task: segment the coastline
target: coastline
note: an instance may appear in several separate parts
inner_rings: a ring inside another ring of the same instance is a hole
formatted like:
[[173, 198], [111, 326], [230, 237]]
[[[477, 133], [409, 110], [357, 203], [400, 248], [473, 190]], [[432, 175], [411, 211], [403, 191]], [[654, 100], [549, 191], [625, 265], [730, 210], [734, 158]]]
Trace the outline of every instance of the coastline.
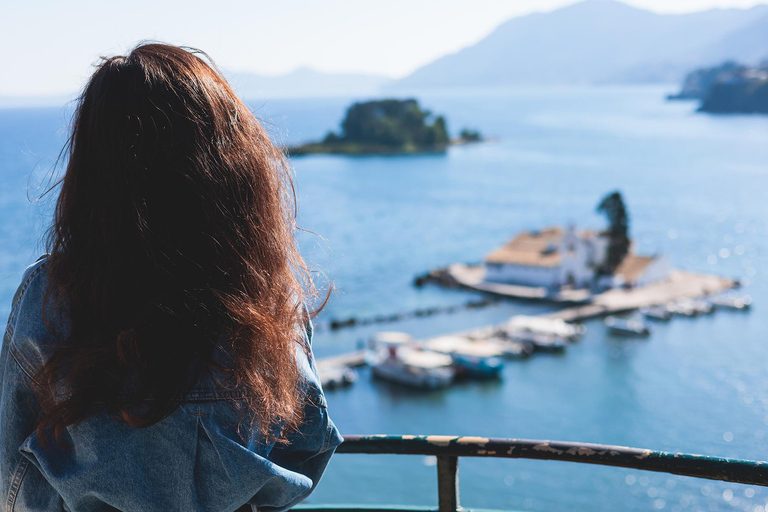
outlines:
[[468, 141], [461, 139], [452, 140], [449, 144], [444, 144], [432, 146], [416, 146], [412, 145], [398, 146], [391, 146], [380, 144], [346, 143], [326, 143], [318, 142], [286, 147], [283, 151], [288, 157], [297, 157], [320, 154], [358, 156], [385, 156], [410, 155], [445, 154], [450, 147], [479, 144], [493, 140], [489, 138], [483, 138], [476, 141]]

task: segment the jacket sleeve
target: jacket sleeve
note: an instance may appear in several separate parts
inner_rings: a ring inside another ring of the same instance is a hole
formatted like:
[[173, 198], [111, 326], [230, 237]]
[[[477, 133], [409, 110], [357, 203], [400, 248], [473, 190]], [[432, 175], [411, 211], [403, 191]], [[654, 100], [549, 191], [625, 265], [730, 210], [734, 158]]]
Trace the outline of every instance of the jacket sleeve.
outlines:
[[41, 268], [39, 264], [28, 269], [14, 298], [0, 353], [0, 494], [0, 507], [8, 511], [59, 511], [64, 509], [61, 498], [37, 469], [19, 450], [24, 441], [36, 428], [39, 410], [33, 391], [33, 382], [29, 369], [25, 369], [19, 361], [21, 355], [15, 345], [16, 337], [32, 336], [37, 329], [29, 329], [30, 324], [38, 322], [42, 325], [41, 311], [42, 285], [38, 275]]
[[269, 456], [270, 461], [284, 468], [307, 477], [312, 483], [305, 493], [286, 502], [281, 502], [279, 489], [273, 489], [267, 484], [249, 503], [260, 510], [281, 511], [288, 510], [308, 497], [318, 484], [336, 448], [343, 440], [338, 430], [328, 415], [327, 404], [324, 396], [311, 350], [312, 325], [310, 321], [307, 326], [305, 342], [310, 350], [300, 352], [305, 355], [299, 359], [304, 374], [308, 400], [305, 401], [303, 423], [297, 431], [289, 433], [285, 438], [286, 442], [276, 444]]

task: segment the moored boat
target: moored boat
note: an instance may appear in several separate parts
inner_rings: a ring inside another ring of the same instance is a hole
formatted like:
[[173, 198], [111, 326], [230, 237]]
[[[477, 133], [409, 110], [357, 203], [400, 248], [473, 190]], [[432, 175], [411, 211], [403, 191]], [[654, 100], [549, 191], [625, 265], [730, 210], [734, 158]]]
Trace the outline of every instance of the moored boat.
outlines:
[[564, 351], [567, 345], [567, 339], [551, 334], [526, 331], [516, 331], [509, 333], [510, 340], [519, 342], [530, 343], [533, 347], [535, 351], [546, 352], [560, 352]]
[[340, 366], [326, 367], [321, 366], [317, 368], [322, 387], [329, 390], [349, 386], [355, 382], [356, 378], [356, 373], [349, 368]]
[[605, 324], [611, 333], [613, 334], [625, 336], [648, 336], [650, 333], [650, 329], [640, 317], [625, 318], [621, 318], [610, 316], [605, 319]]
[[487, 340], [488, 343], [496, 345], [502, 357], [512, 359], [523, 359], [531, 356], [534, 351], [534, 347], [532, 343], [528, 341], [513, 341], [504, 336], [495, 335]]
[[511, 332], [520, 331], [527, 331], [538, 334], [550, 335], [572, 341], [577, 341], [586, 331], [585, 325], [568, 323], [561, 319], [538, 316], [516, 315], [511, 318], [507, 323], [505, 329]]
[[668, 304], [667, 308], [673, 315], [690, 317], [697, 316], [698, 312], [689, 302], [685, 301], [676, 301]]
[[501, 372], [504, 367], [504, 363], [499, 357], [495, 356], [474, 355], [470, 353], [454, 352], [451, 355], [457, 374], [475, 378], [492, 378], [500, 376]]
[[425, 348], [448, 355], [452, 358], [457, 375], [479, 378], [497, 377], [505, 366], [500, 358], [503, 353], [499, 345], [485, 340], [474, 340], [461, 336], [450, 335], [431, 339], [425, 342]]
[[412, 338], [405, 333], [378, 333], [372, 340], [373, 346], [366, 359], [375, 377], [411, 387], [422, 389], [436, 389], [446, 387], [451, 384], [455, 376], [455, 371], [452, 358], [448, 355], [411, 346]]
[[749, 295], [744, 295], [740, 296], [735, 294], [729, 294], [727, 295], [721, 295], [712, 297], [708, 300], [714, 307], [718, 308], [743, 311], [749, 310], [753, 301]]
[[455, 376], [452, 357], [429, 351], [421, 351], [414, 349], [408, 348], [402, 350], [403, 353], [392, 356], [382, 357], [372, 368], [373, 375], [379, 378], [411, 387], [430, 390], [447, 387], [452, 383]]
[[701, 299], [691, 299], [690, 303], [694, 310], [699, 314], [710, 314], [714, 312], [714, 307], [709, 301]]
[[668, 321], [672, 318], [673, 312], [665, 305], [660, 306], [653, 306], [639, 309], [640, 312], [646, 319], [656, 321]]

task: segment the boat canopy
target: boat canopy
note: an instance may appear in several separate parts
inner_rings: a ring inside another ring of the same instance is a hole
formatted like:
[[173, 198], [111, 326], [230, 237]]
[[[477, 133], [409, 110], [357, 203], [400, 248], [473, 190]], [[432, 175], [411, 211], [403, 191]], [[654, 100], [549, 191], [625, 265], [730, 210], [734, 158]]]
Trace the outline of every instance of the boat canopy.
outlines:
[[410, 334], [403, 332], [390, 331], [388, 332], [380, 332], [375, 334], [372, 339], [375, 344], [384, 345], [403, 345], [411, 343], [414, 340]]
[[513, 330], [527, 330], [540, 333], [566, 337], [574, 334], [575, 327], [561, 319], [551, 318], [536, 316], [516, 315], [511, 318], [507, 324], [508, 329]]
[[409, 350], [400, 353], [400, 358], [403, 363], [412, 366], [427, 369], [444, 367], [453, 365], [452, 359], [450, 356], [431, 351]]

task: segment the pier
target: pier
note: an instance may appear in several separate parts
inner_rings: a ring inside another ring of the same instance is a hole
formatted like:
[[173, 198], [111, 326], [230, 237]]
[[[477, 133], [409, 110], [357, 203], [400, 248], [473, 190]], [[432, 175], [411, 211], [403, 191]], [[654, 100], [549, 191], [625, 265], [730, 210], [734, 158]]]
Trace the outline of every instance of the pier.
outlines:
[[[454, 265], [440, 271], [443, 279], [451, 279], [455, 286], [509, 299], [545, 301], [571, 305], [555, 312], [547, 313], [542, 316], [574, 323], [605, 316], [630, 312], [642, 308], [665, 304], [683, 299], [696, 299], [724, 292], [739, 286], [739, 281], [717, 276], [680, 271], [674, 271], [670, 274], [669, 279], [644, 286], [625, 289], [612, 289], [591, 296], [587, 290], [565, 290], [553, 296], [545, 289], [485, 282], [477, 279], [479, 268], [465, 265]], [[364, 351], [357, 351], [351, 353], [322, 358], [316, 362], [322, 380], [327, 381], [341, 370], [365, 365]], [[491, 339], [498, 326], [484, 326], [467, 331], [439, 336], [441, 342], [453, 336], [458, 336], [475, 340], [479, 343], [495, 347]]]
[[319, 359], [315, 362], [319, 372], [320, 371], [327, 368], [338, 367], [344, 367], [351, 368], [363, 366], [365, 365], [364, 351], [360, 350], [355, 352], [337, 355]]
[[597, 317], [627, 312], [646, 307], [656, 306], [683, 299], [694, 299], [720, 293], [738, 287], [739, 283], [733, 280], [716, 276], [691, 273], [680, 271], [673, 271], [668, 280], [655, 283], [646, 286], [629, 289], [612, 289], [594, 296], [589, 304], [568, 308], [546, 315], [552, 318], [557, 318], [570, 322], [577, 322]]

